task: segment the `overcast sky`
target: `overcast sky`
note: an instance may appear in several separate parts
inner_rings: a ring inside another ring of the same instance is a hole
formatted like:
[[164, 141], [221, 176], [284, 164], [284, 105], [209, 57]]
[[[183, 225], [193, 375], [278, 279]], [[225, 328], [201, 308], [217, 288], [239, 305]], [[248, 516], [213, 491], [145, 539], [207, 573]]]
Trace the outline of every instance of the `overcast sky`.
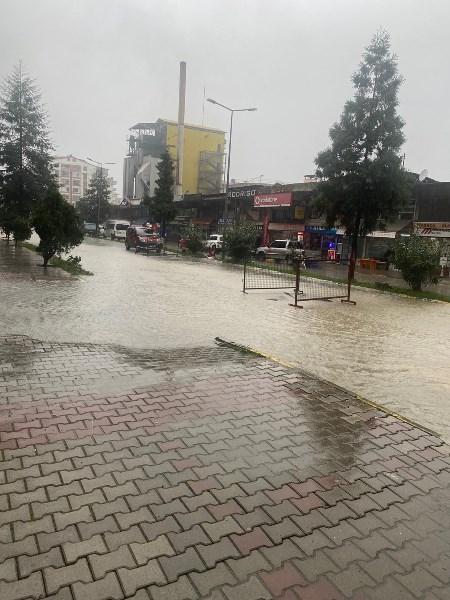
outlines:
[[187, 61], [186, 123], [203, 123], [214, 128], [228, 129], [228, 114], [203, 100], [205, 86], [206, 95], [232, 107], [256, 106], [259, 111], [235, 116], [231, 178], [289, 182], [303, 181], [303, 175], [313, 172], [315, 155], [328, 144], [328, 128], [338, 119], [345, 101], [352, 95], [351, 75], [357, 67], [363, 50], [379, 27], [389, 30], [405, 83], [401, 87], [399, 112], [406, 121], [406, 168], [417, 171], [427, 168], [431, 177], [450, 181], [450, 39], [449, 34], [450, 4], [449, 0], [257, 0], [0, 0], [0, 78], [4, 78], [20, 59], [39, 84], [49, 115], [56, 152], [118, 163], [112, 170], [121, 193], [122, 160], [126, 152], [128, 128], [137, 122], [177, 117], [179, 60]]

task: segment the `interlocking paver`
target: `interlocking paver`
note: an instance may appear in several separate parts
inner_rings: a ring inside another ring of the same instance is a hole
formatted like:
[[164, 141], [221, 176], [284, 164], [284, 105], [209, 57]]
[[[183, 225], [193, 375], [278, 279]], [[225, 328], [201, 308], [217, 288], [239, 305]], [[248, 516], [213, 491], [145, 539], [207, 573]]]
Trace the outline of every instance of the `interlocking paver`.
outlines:
[[51, 566], [44, 569], [44, 576], [47, 590], [50, 594], [58, 591], [62, 587], [79, 582], [83, 582], [88, 583], [92, 581], [92, 576], [87, 562], [84, 557], [72, 565], [58, 568]]
[[[366, 406], [352, 395], [294, 370], [228, 349], [207, 348], [189, 351], [141, 351], [132, 358], [106, 346], [41, 343], [19, 336], [6, 344], [28, 376], [14, 379], [8, 398], [8, 420], [0, 434], [0, 541], [0, 598], [28, 600], [31, 592], [55, 600], [77, 600], [81, 598], [155, 600], [271, 598], [296, 600], [407, 598], [439, 599], [449, 584], [450, 522], [447, 509], [450, 498], [450, 452], [438, 438]], [[143, 374], [158, 368], [158, 384], [152, 378], [141, 389], [118, 393], [93, 391], [94, 381], [117, 378], [125, 390], [135, 374]], [[37, 344], [32, 373], [16, 347], [25, 354]], [[2, 403], [8, 373], [0, 372], [0, 420], [5, 412]], [[168, 364], [180, 371], [169, 381], [165, 373]], [[91, 419], [98, 427], [89, 431]]]
[[152, 560], [144, 566], [131, 569], [119, 569], [117, 572], [126, 596], [133, 594], [140, 588], [146, 587], [152, 584], [162, 585], [167, 581], [161, 569], [156, 560]]
[[122, 545], [117, 550], [103, 554], [93, 554], [88, 557], [95, 579], [101, 579], [110, 571], [114, 571], [120, 568], [127, 568], [131, 569], [137, 566], [136, 562], [128, 546]]
[[25, 555], [18, 557], [18, 565], [21, 578], [25, 577], [36, 571], [41, 570], [48, 566], [59, 567], [65, 566], [62, 554], [59, 548], [54, 548], [45, 553], [29, 556]]
[[200, 545], [196, 547], [196, 548], [206, 565], [210, 568], [214, 566], [217, 563], [233, 557], [238, 558], [240, 554], [237, 548], [232, 543], [229, 538], [224, 538], [219, 541], [208, 546]]
[[237, 581], [231, 570], [227, 567], [225, 563], [219, 563], [213, 568], [208, 570], [207, 572], [201, 573], [192, 572], [189, 576], [195, 586], [199, 591], [202, 597], [207, 595], [215, 588], [222, 588], [226, 584], [234, 585]]
[[223, 591], [227, 599], [232, 600], [242, 600], [242, 598], [246, 598], [248, 600], [271, 600], [272, 597], [270, 593], [256, 577], [251, 577], [247, 582], [241, 583], [234, 587], [224, 586]]
[[174, 547], [171, 545], [167, 536], [161, 535], [153, 541], [141, 544], [139, 543], [133, 543], [129, 545], [137, 564], [141, 565], [146, 564], [149, 560], [161, 556], [173, 556], [175, 553]]
[[201, 572], [207, 569], [206, 568], [199, 555], [194, 548], [188, 548], [184, 553], [180, 553], [175, 556], [169, 557], [163, 556], [159, 561], [162, 569], [166, 577], [169, 582], [175, 581], [180, 575], [186, 574], [195, 571]]
[[73, 586], [73, 593], [75, 600], [84, 600], [87, 598], [94, 598], [97, 600], [122, 600], [124, 597], [123, 593], [116, 575], [110, 572], [105, 578], [92, 583], [87, 583], [76, 582]]
[[138, 543], [145, 543], [146, 540], [140, 528], [136, 525], [125, 531], [120, 531], [112, 533], [108, 532], [104, 534], [104, 538], [106, 545], [110, 551], [116, 550], [116, 549], [125, 544]]
[[152, 600], [196, 600], [201, 598], [190, 582], [187, 576], [182, 576], [175, 582], [162, 587], [156, 586], [150, 586], [148, 589]]
[[285, 563], [284, 566], [267, 573], [265, 572], [261, 573], [261, 578], [265, 585], [272, 595], [271, 597], [279, 596], [285, 590], [291, 587], [297, 586], [303, 586], [307, 583], [301, 573], [296, 569], [292, 563]]
[[13, 600], [38, 599], [44, 597], [44, 588], [41, 573], [34, 573], [27, 578], [16, 581], [6, 582], [0, 580], [0, 598], [7, 600]]
[[96, 535], [86, 540], [74, 543], [69, 542], [62, 545], [63, 550], [66, 562], [69, 563], [75, 562], [79, 558], [94, 553], [101, 554], [107, 552], [107, 549], [105, 543], [100, 535]]

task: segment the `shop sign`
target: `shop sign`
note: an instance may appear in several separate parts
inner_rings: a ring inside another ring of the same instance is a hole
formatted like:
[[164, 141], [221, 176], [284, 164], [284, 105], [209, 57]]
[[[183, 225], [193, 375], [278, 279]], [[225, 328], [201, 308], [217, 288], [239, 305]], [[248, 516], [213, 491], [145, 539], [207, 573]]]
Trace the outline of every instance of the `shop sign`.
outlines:
[[233, 218], [229, 218], [225, 219], [224, 218], [220, 218], [219, 220], [218, 218], [218, 224], [224, 225], [222, 224], [227, 224], [229, 225], [234, 223], [234, 219]]
[[259, 194], [254, 196], [254, 200], [253, 204], [254, 208], [287, 207], [291, 206], [292, 202], [292, 192], [282, 192], [284, 193], [263, 194]]
[[255, 196], [257, 192], [256, 188], [251, 188], [253, 189], [230, 189], [227, 194], [228, 198], [236, 199], [237, 198], [251, 198]]
[[322, 235], [326, 235], [331, 236], [338, 234], [337, 233], [336, 229], [332, 228], [333, 229], [328, 229], [324, 227], [320, 226], [316, 226], [315, 225], [311, 226], [307, 226], [305, 227], [305, 231], [311, 233], [318, 233]]
[[374, 231], [368, 234], [367, 233], [367, 237], [374, 238], [384, 238], [395, 239], [396, 235], [396, 232], [378, 231]]
[[438, 237], [445, 238], [450, 237], [450, 222], [416, 222], [414, 228], [417, 235], [424, 237]]

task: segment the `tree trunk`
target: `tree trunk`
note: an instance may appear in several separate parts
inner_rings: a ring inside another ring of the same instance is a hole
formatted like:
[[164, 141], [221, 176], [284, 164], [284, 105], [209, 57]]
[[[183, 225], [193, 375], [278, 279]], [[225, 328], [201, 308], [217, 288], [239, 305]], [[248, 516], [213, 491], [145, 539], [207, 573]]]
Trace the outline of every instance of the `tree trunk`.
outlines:
[[358, 213], [355, 223], [354, 230], [351, 237], [351, 250], [349, 266], [348, 271], [347, 294], [347, 300], [350, 300], [351, 286], [354, 279], [355, 269], [357, 256], [358, 236], [359, 235], [360, 223], [361, 218]]

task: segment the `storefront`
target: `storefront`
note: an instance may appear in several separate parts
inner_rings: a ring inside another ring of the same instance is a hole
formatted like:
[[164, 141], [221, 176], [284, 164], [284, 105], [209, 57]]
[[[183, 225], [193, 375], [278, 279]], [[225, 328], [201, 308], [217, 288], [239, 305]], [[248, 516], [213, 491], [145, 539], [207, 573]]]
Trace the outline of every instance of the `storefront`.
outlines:
[[345, 233], [344, 229], [328, 228], [316, 225], [305, 226], [304, 241], [304, 245], [305, 249], [319, 254], [324, 258], [328, 256], [328, 252], [332, 250], [340, 254], [342, 253], [342, 239]]
[[304, 232], [304, 220], [305, 210], [303, 206], [293, 206], [294, 194], [290, 190], [289, 192], [266, 193], [255, 194], [253, 201], [253, 212], [258, 221], [263, 223], [263, 228], [261, 240], [261, 244], [266, 245], [275, 239], [297, 239], [301, 238]]

